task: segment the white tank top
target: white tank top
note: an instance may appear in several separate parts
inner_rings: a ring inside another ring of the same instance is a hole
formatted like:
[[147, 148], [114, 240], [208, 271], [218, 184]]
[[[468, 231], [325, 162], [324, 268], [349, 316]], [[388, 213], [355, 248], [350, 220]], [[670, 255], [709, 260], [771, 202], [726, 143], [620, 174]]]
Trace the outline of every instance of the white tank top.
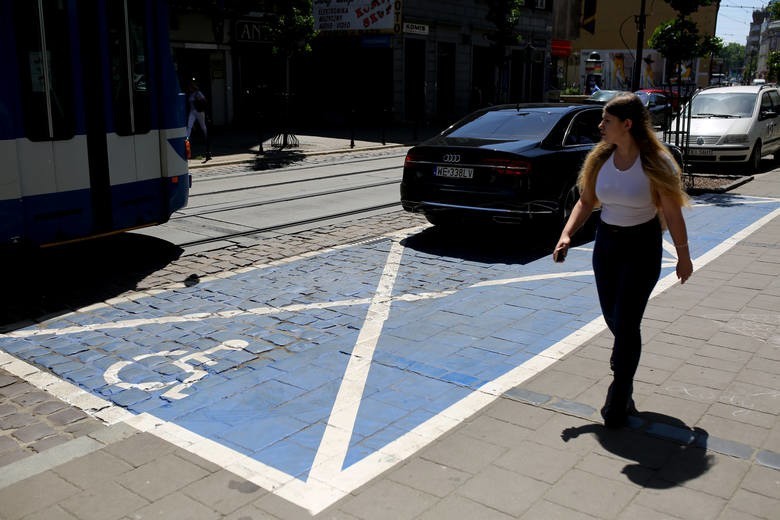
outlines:
[[605, 223], [617, 226], [632, 226], [644, 223], [656, 216], [657, 210], [652, 200], [650, 180], [643, 170], [639, 155], [634, 163], [626, 170], [620, 170], [614, 165], [614, 152], [604, 164], [599, 171], [596, 182], [596, 195], [602, 206], [601, 213], [601, 218]]

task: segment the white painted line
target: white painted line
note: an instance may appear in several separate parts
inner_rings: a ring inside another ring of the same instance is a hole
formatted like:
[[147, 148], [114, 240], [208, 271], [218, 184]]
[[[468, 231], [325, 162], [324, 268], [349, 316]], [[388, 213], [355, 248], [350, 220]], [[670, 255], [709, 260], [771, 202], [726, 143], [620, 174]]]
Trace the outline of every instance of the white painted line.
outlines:
[[534, 281], [546, 280], [584, 276], [593, 276], [593, 270], [585, 270], [583, 271], [560, 272], [554, 273], [549, 273], [504, 279], [488, 280], [476, 283], [469, 286], [473, 288], [486, 287], [516, 283], [522, 283]]
[[[143, 326], [164, 324], [194, 322], [212, 319], [227, 319], [241, 316], [254, 315], [258, 316], [353, 306], [370, 305], [372, 298], [359, 298], [357, 299], [343, 300], [305, 304], [295, 304], [279, 307], [261, 307], [245, 310], [232, 310], [209, 313], [196, 313], [178, 316], [162, 316], [151, 318], [142, 318], [49, 329], [26, 329], [0, 334], [0, 338], [25, 338], [46, 335], [60, 335], [77, 334], [85, 332], [129, 328], [138, 328]], [[440, 298], [454, 294], [456, 291], [449, 290], [445, 291], [400, 295], [392, 298], [392, 301], [415, 301]]]
[[328, 421], [310, 473], [310, 478], [324, 482], [330, 482], [340, 474], [348, 451], [358, 411], [362, 398], [376, 346], [385, 322], [389, 316], [392, 300], [392, 291], [401, 263], [404, 248], [399, 242], [393, 241], [386, 263], [351, 355]]
[[104, 421], [108, 424], [114, 424], [128, 419], [133, 416], [130, 412], [107, 401], [83, 390], [47, 372], [42, 371], [36, 367], [5, 352], [0, 349], [0, 367], [15, 376], [26, 381], [40, 389], [88, 413], [95, 415], [99, 412], [115, 419], [111, 421]]

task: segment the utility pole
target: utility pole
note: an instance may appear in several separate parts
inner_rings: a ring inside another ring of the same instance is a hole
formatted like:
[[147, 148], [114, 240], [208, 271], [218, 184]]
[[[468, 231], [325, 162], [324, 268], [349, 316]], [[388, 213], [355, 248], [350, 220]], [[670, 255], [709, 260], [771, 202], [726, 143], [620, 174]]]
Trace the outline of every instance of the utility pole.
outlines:
[[637, 41], [635, 59], [632, 76], [631, 90], [634, 91], [639, 90], [643, 58], [643, 50], [645, 34], [646, 16], [645, 12], [646, 8], [646, 0], [641, 0], [640, 11], [639, 15], [634, 17], [637, 27]]

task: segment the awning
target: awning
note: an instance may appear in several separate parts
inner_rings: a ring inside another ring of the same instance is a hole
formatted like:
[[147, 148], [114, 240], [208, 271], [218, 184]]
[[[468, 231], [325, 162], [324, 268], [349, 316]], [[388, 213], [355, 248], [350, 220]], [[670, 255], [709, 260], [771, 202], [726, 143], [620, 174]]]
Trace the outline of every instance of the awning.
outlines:
[[572, 51], [572, 42], [568, 40], [557, 40], [553, 39], [551, 43], [551, 53], [553, 57], [567, 57], [571, 55]]

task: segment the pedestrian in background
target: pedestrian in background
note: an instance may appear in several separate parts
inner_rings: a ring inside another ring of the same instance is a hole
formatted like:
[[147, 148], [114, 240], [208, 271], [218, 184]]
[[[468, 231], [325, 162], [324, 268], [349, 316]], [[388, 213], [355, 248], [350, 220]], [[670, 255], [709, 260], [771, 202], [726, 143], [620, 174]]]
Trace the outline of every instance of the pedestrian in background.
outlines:
[[197, 84], [193, 78], [188, 87], [188, 100], [189, 112], [187, 124], [186, 139], [190, 142], [191, 132], [195, 122], [197, 121], [204, 136], [206, 151], [204, 162], [211, 160], [210, 143], [206, 123], [206, 110], [207, 104], [206, 97], [199, 89]]
[[613, 378], [601, 413], [606, 427], [615, 428], [625, 425], [629, 415], [636, 412], [633, 399], [633, 379], [638, 366], [641, 352], [641, 320], [651, 293], [660, 275], [661, 265], [663, 228], [668, 226], [677, 254], [676, 274], [681, 283], [685, 283], [693, 272], [682, 208], [689, 202], [681, 183], [681, 172], [675, 160], [653, 132], [648, 111], [636, 95], [629, 93], [616, 96], [605, 105], [599, 129], [603, 138], [588, 155], [579, 174], [578, 185], [581, 195], [562, 232], [553, 254], [554, 260], [563, 261], [570, 246], [573, 235], [586, 221], [596, 207], [601, 206], [601, 220], [597, 229], [592, 261], [600, 304], [606, 324], [615, 337], [610, 362]]

